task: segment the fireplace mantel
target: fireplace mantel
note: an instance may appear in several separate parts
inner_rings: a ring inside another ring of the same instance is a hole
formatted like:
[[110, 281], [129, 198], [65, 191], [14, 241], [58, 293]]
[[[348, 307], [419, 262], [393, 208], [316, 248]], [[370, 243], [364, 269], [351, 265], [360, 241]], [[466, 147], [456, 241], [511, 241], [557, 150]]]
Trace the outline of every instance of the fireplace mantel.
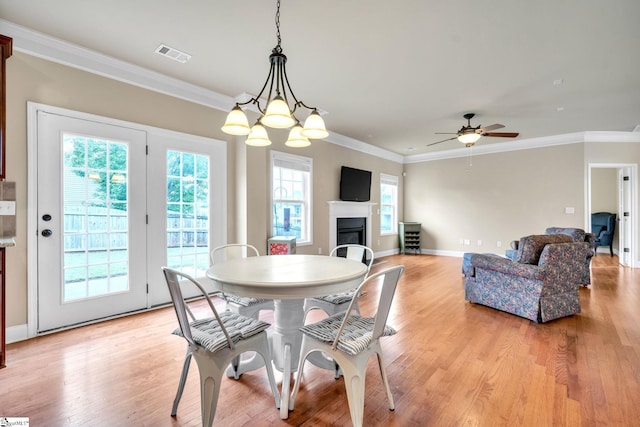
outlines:
[[337, 237], [337, 218], [358, 218], [362, 217], [366, 218], [366, 246], [372, 247], [372, 223], [373, 207], [377, 203], [367, 202], [330, 201], [329, 202], [329, 251], [336, 247]]

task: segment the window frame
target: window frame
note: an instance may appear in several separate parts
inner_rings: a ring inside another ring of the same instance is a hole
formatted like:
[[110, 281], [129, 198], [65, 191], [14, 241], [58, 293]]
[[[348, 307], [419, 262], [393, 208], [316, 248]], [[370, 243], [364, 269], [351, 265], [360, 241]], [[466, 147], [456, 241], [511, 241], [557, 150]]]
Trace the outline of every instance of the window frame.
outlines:
[[312, 158], [271, 150], [270, 155], [270, 211], [269, 234], [273, 233], [274, 225], [274, 204], [281, 201], [294, 201], [291, 199], [274, 199], [274, 168], [277, 167], [304, 172], [308, 174], [308, 178], [304, 184], [305, 190], [305, 199], [299, 200], [295, 200], [296, 203], [303, 203], [305, 213], [302, 220], [307, 223], [301, 227], [302, 238], [296, 239], [296, 246], [304, 246], [313, 244], [313, 160]]
[[[397, 235], [398, 233], [398, 203], [399, 181], [399, 177], [397, 176], [380, 173], [380, 236]], [[385, 206], [391, 206], [392, 208], [391, 230], [383, 229], [382, 213]], [[394, 186], [393, 195], [393, 202], [390, 204], [383, 201], [384, 190], [383, 186]]]

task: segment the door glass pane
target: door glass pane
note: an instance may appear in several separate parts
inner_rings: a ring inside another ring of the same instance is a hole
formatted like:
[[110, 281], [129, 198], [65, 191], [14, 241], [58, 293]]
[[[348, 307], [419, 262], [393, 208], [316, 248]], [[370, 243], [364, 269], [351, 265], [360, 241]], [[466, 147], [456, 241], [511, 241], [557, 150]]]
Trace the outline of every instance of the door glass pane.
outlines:
[[63, 134], [64, 160], [63, 182], [64, 248], [63, 266], [64, 270], [63, 301], [66, 302], [122, 292], [129, 290], [128, 237], [128, 186], [127, 182], [129, 146], [125, 143], [71, 134]]
[[180, 270], [196, 277], [204, 276], [209, 264], [209, 156], [185, 152], [168, 150], [167, 155], [167, 198], [166, 202], [167, 210], [167, 266]]

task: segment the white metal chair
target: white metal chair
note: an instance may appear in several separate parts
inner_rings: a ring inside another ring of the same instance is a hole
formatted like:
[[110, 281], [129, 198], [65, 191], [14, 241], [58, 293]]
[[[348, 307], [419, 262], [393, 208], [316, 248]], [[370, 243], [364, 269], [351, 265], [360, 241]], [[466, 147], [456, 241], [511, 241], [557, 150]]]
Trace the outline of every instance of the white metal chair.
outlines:
[[[303, 335], [300, 356], [296, 377], [288, 407], [293, 410], [301, 379], [305, 360], [310, 353], [320, 350], [331, 357], [342, 367], [352, 422], [354, 426], [359, 427], [363, 425], [366, 367], [370, 357], [376, 353], [387, 396], [390, 410], [394, 410], [395, 406], [387, 378], [379, 337], [395, 334], [395, 330], [386, 324], [397, 284], [405, 266], [395, 266], [372, 275], [363, 281], [356, 290], [353, 299], [346, 312], [331, 316], [313, 324], [302, 326]], [[355, 313], [353, 309], [365, 288], [382, 282], [375, 317], [363, 317]]]
[[[330, 315], [346, 311], [353, 297], [354, 289], [347, 292], [305, 299], [304, 310], [306, 316], [308, 312], [314, 309], [320, 309]], [[344, 244], [336, 247], [331, 251], [330, 256], [341, 256], [358, 261], [368, 263], [367, 277], [369, 273], [374, 260], [374, 253], [372, 249], [366, 246], [355, 244]], [[354, 309], [357, 313], [359, 309], [356, 303]]]
[[[227, 310], [250, 317], [258, 319], [260, 310], [274, 310], [274, 304], [273, 300], [239, 296], [226, 293], [221, 293], [227, 304], [226, 306]], [[211, 252], [210, 257], [211, 265], [229, 260], [254, 256], [259, 256], [259, 252], [254, 246], [247, 244], [235, 244], [228, 244], [216, 247]]]
[[[202, 425], [211, 427], [214, 419], [221, 383], [226, 368], [232, 360], [244, 352], [251, 351], [261, 356], [264, 361], [272, 393], [275, 399], [276, 407], [280, 408], [280, 399], [273, 372], [266, 329], [271, 325], [265, 322], [229, 311], [218, 314], [206, 290], [193, 278], [185, 274], [167, 267], [162, 267], [180, 327], [173, 332], [183, 337], [189, 343], [177, 394], [170, 415], [175, 416], [184, 387], [191, 357], [195, 357], [200, 376]], [[198, 288], [208, 303], [213, 316], [201, 319], [196, 319], [183, 297], [180, 285], [179, 277], [186, 279]]]

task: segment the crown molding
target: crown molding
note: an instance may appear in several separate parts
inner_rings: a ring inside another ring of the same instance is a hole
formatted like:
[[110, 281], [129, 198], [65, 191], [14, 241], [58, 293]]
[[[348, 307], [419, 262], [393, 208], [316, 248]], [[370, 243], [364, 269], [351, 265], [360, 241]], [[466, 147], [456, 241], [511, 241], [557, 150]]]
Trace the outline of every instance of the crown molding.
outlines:
[[468, 156], [471, 150], [471, 154], [476, 155], [490, 154], [563, 145], [570, 144], [590, 142], [631, 143], [640, 142], [640, 134], [636, 132], [604, 131], [587, 131], [581, 132], [512, 141], [507, 144], [503, 143], [497, 143], [485, 145], [475, 145], [469, 148], [463, 147], [456, 149], [413, 155], [404, 157], [404, 164], [448, 159]]
[[330, 134], [325, 140], [334, 144], [357, 151], [363, 152], [363, 153], [378, 157], [398, 163], [404, 163], [404, 156], [360, 141], [331, 131]]

